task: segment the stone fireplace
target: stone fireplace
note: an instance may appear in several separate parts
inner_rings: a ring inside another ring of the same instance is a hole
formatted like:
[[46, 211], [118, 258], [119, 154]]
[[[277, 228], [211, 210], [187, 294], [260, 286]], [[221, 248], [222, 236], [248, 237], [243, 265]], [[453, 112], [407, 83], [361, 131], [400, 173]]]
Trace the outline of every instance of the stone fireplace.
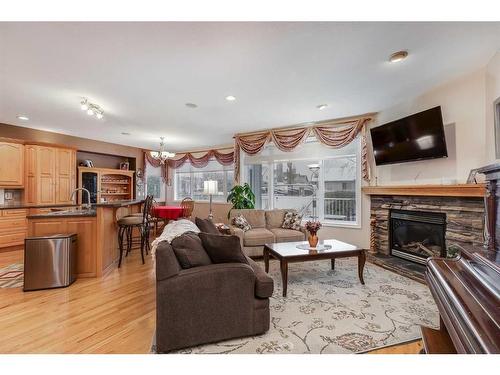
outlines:
[[371, 243], [368, 259], [375, 263], [409, 277], [422, 281], [425, 270], [425, 260], [430, 256], [452, 257], [458, 255], [460, 244], [473, 244], [480, 245], [484, 243], [484, 185], [464, 185], [442, 186], [432, 185], [401, 187], [366, 187], [362, 191], [371, 196]]

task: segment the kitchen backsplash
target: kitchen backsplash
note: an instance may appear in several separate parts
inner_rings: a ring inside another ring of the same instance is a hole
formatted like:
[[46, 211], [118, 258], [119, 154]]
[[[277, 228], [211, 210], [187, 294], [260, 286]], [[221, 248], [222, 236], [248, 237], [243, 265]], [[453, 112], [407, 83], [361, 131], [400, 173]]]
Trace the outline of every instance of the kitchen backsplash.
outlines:
[[22, 203], [22, 190], [16, 189], [0, 189], [0, 204], [4, 205], [17, 204]]

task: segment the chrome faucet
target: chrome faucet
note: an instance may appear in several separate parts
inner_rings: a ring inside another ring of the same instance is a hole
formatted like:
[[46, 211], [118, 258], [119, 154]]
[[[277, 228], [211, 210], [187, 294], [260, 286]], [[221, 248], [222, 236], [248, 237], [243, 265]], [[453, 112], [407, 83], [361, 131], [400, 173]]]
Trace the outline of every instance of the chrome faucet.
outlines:
[[[77, 188], [73, 190], [70, 197], [70, 200], [73, 201], [73, 198], [79, 190], [84, 191], [87, 193], [87, 204], [82, 204], [82, 207], [87, 209], [91, 209], [90, 192], [85, 188]], [[77, 203], [75, 199], [75, 204]]]

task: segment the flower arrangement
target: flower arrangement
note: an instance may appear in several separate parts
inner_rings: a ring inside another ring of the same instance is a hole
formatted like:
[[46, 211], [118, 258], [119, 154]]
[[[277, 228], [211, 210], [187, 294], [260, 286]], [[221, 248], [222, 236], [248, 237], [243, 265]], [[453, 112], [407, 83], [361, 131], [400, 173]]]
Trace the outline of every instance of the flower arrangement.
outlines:
[[323, 225], [318, 221], [307, 221], [305, 225], [305, 229], [313, 236], [315, 236], [321, 227]]

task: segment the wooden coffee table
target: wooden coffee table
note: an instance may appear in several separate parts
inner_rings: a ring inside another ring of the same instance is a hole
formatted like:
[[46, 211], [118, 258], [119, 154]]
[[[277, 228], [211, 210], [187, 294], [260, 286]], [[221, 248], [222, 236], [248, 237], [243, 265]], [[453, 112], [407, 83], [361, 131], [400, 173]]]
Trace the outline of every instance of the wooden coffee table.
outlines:
[[269, 259], [270, 255], [280, 261], [280, 265], [283, 288], [283, 297], [286, 297], [287, 293], [288, 269], [288, 263], [312, 261], [326, 259], [331, 259], [331, 265], [332, 271], [335, 267], [335, 258], [358, 257], [358, 274], [361, 284], [364, 285], [363, 272], [366, 259], [365, 251], [359, 247], [336, 240], [326, 240], [319, 243], [322, 244], [331, 245], [331, 249], [319, 250], [305, 250], [297, 248], [297, 245], [303, 244], [307, 244], [307, 241], [297, 242], [287, 242], [266, 244], [263, 251], [265, 266], [265, 271], [269, 273]]

